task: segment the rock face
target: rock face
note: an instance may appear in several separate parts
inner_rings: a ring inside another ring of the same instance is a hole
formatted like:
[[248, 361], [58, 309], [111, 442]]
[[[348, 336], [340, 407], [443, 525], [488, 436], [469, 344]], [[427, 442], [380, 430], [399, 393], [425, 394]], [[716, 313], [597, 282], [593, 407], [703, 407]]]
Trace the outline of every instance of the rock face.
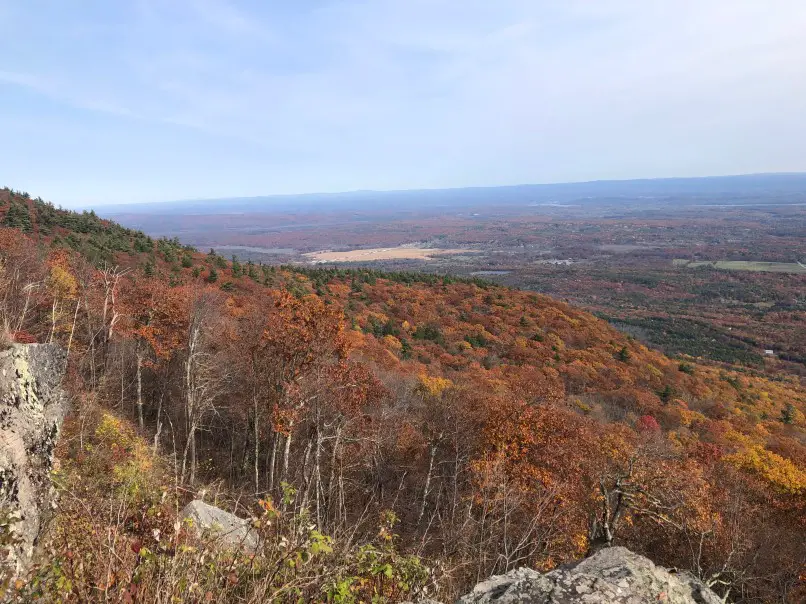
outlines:
[[719, 604], [724, 601], [701, 582], [687, 572], [675, 573], [655, 565], [648, 559], [622, 547], [612, 547], [601, 550], [593, 556], [573, 565], [557, 569], [545, 574], [529, 569], [521, 568], [499, 576], [495, 576], [477, 585], [472, 592], [459, 599], [457, 604], [603, 604], [607, 603], [626, 604], [660, 603], [671, 604]]
[[9, 552], [5, 560], [0, 559], [0, 567], [10, 568], [12, 575], [18, 573], [29, 561], [52, 502], [53, 493], [49, 474], [52, 466], [53, 452], [61, 424], [67, 408], [66, 399], [60, 387], [65, 365], [65, 353], [57, 345], [30, 344], [13, 346], [0, 352], [0, 520], [10, 518], [14, 520], [10, 525], [0, 526], [0, 544], [5, 542]]
[[223, 545], [234, 548], [241, 548], [250, 552], [254, 552], [258, 544], [257, 536], [250, 526], [250, 522], [217, 507], [208, 504], [200, 500], [194, 500], [185, 506], [182, 512], [182, 517], [191, 520], [192, 528], [199, 537], [206, 536], [211, 536], [219, 540]]

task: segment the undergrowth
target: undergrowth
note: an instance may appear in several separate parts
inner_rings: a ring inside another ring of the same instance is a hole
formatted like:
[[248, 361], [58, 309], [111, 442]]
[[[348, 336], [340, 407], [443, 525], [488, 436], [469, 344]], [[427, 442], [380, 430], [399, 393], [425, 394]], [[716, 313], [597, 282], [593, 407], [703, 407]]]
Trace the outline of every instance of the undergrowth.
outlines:
[[331, 602], [393, 602], [425, 595], [434, 590], [435, 576], [427, 564], [418, 557], [398, 553], [394, 529], [397, 519], [391, 511], [381, 514], [377, 536], [367, 543], [354, 543], [349, 535], [333, 536], [320, 533], [305, 509], [298, 507], [295, 489], [285, 484], [281, 501], [266, 499], [255, 502], [251, 523], [258, 544], [253, 552], [244, 547], [227, 547], [215, 534], [200, 532], [179, 512], [191, 496], [173, 483], [169, 464], [153, 454], [145, 440], [139, 437], [130, 423], [98, 408], [89, 408], [67, 423], [59, 449], [60, 462], [52, 474], [60, 502], [43, 538], [42, 551], [27, 575], [10, 584], [0, 583], [0, 599], [10, 602], [198, 603]]

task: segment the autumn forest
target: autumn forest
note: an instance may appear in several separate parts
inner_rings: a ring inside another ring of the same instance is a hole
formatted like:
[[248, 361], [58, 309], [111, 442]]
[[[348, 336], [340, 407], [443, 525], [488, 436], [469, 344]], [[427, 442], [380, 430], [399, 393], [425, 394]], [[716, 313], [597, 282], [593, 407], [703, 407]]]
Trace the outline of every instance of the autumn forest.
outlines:
[[[232, 257], [167, 238], [158, 239], [87, 212], [67, 212], [23, 192], [0, 191], [0, 313], [4, 343], [57, 342], [69, 353], [64, 386], [73, 407], [56, 450], [59, 504], [43, 542], [49, 554], [36, 562], [27, 580], [4, 584], [0, 562], [0, 595], [23, 602], [153, 602], [160, 593], [188, 602], [328, 601], [333, 602], [406, 601], [426, 594], [448, 601], [481, 579], [521, 566], [549, 569], [613, 544], [625, 545], [664, 566], [687, 569], [735, 602], [799, 602], [806, 596], [806, 386], [797, 371], [772, 371], [734, 355], [720, 359], [668, 350], [668, 356], [619, 322], [646, 320], [601, 306], [598, 316], [560, 299], [461, 271], [456, 274], [272, 263]], [[195, 539], [177, 518], [184, 504], [197, 497], [253, 520], [264, 546], [257, 554], [216, 550]], [[793, 367], [799, 363], [803, 342], [790, 344]]]

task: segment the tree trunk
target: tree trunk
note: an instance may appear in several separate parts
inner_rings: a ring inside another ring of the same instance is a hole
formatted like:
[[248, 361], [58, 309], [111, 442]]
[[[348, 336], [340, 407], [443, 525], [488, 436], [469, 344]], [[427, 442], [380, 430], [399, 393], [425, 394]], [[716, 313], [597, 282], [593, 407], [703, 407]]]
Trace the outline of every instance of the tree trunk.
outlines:
[[71, 330], [68, 342], [67, 351], [66, 353], [69, 358], [70, 351], [72, 342], [74, 334], [78, 311], [79, 309], [80, 299], [77, 299]]
[[153, 448], [153, 455], [156, 456], [157, 455], [159, 440], [161, 435], [162, 429], [161, 413], [162, 407], [162, 396], [161, 396], [158, 404], [157, 417], [157, 427], [156, 432], [154, 437]]
[[[195, 457], [195, 408], [193, 373], [193, 364], [195, 359], [197, 338], [197, 330], [192, 326], [188, 338], [188, 356], [185, 362], [185, 423], [187, 432], [185, 448], [184, 448], [182, 468], [182, 481], [184, 484], [186, 475], [189, 455]], [[191, 478], [190, 483], [193, 484], [195, 469], [195, 460], [191, 458]]]
[[52, 324], [48, 342], [52, 343], [55, 331], [56, 316], [56, 312], [58, 307], [58, 303], [55, 299], [52, 306]]
[[320, 503], [321, 495], [321, 468], [320, 464], [321, 456], [322, 438], [321, 431], [317, 422], [316, 433], [316, 439], [314, 457], [314, 464], [313, 477], [315, 489], [314, 489], [317, 526], [322, 526], [321, 519]]
[[[88, 353], [90, 364], [90, 379], [91, 389], [97, 388], [96, 366], [96, 334], [92, 328], [92, 312], [86, 296], [84, 302], [84, 306], [86, 318], [86, 323], [88, 346]], [[106, 347], [103, 348], [102, 364], [105, 372], [109, 370], [107, 357], [108, 351]], [[123, 401], [123, 397], [121, 397], [121, 404]]]
[[309, 438], [308, 440], [303, 458], [303, 493], [301, 505], [301, 510], [304, 510], [308, 508], [309, 495], [311, 482], [312, 470], [309, 470], [308, 464], [310, 459], [310, 455], [312, 447], [312, 442]]
[[20, 316], [17, 328], [17, 331], [22, 331], [23, 327], [29, 305], [31, 294], [33, 288], [33, 284], [28, 284], [30, 285], [25, 288], [26, 292], [26, 297], [22, 312]]
[[[331, 454], [330, 467], [330, 472], [328, 480], [326, 503], [327, 503], [326, 514], [331, 518], [335, 525], [339, 525], [342, 520], [340, 502], [340, 495], [337, 491], [337, 485], [335, 484], [336, 476], [336, 466], [340, 461], [338, 456], [343, 428], [340, 426], [336, 428], [336, 436]], [[339, 471], [339, 478], [341, 478], [341, 471]]]
[[418, 518], [418, 526], [419, 526], [423, 518], [426, 506], [428, 494], [429, 494], [434, 464], [435, 456], [437, 448], [436, 443], [433, 443], [430, 448], [430, 458], [429, 467], [424, 486], [421, 506]]
[[186, 484], [186, 477], [188, 477], [187, 484], [193, 485], [195, 480], [196, 460], [196, 447], [195, 438], [196, 426], [191, 424], [189, 428], [183, 452], [183, 457], [181, 471], [181, 483]]
[[281, 481], [286, 481], [287, 477], [291, 444], [292, 440], [292, 434], [291, 430], [293, 426], [289, 426], [289, 433], [285, 435], [285, 439], [283, 457], [283, 464], [282, 468]]
[[196, 430], [194, 425], [189, 436], [190, 440], [190, 472], [189, 483], [191, 486], [195, 485], [196, 475], [197, 456], [196, 453]]
[[259, 429], [258, 422], [259, 418], [258, 411], [258, 401], [257, 397], [254, 397], [254, 470], [255, 492], [256, 496], [260, 491], [259, 480]]
[[137, 396], [137, 402], [138, 424], [141, 434], [144, 430], [143, 404], [142, 387], [142, 356], [138, 345], [136, 368]]
[[274, 493], [274, 478], [275, 472], [277, 451], [279, 438], [279, 432], [273, 432], [273, 439], [270, 462], [267, 470], [268, 474], [268, 489], [269, 493]]
[[342, 427], [340, 426], [336, 428], [336, 433], [333, 448], [331, 453], [330, 470], [328, 481], [327, 489], [328, 505], [330, 505], [330, 501], [332, 497], [335, 486], [334, 482], [335, 478], [336, 462], [341, 439]]

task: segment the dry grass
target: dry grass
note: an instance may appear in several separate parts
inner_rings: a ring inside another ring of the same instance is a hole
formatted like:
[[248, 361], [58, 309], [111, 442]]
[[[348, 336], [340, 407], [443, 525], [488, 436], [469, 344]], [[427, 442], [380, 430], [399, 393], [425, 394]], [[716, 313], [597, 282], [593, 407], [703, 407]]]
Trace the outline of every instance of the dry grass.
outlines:
[[806, 274], [806, 266], [797, 262], [790, 263], [751, 261], [689, 261], [685, 259], [675, 259], [672, 263], [676, 266], [684, 266], [688, 268], [708, 267], [723, 270], [734, 270], [764, 272], [790, 273], [793, 274]]
[[8, 324], [5, 320], [0, 323], [0, 350], [6, 350], [12, 347], [14, 343], [14, 339]]

